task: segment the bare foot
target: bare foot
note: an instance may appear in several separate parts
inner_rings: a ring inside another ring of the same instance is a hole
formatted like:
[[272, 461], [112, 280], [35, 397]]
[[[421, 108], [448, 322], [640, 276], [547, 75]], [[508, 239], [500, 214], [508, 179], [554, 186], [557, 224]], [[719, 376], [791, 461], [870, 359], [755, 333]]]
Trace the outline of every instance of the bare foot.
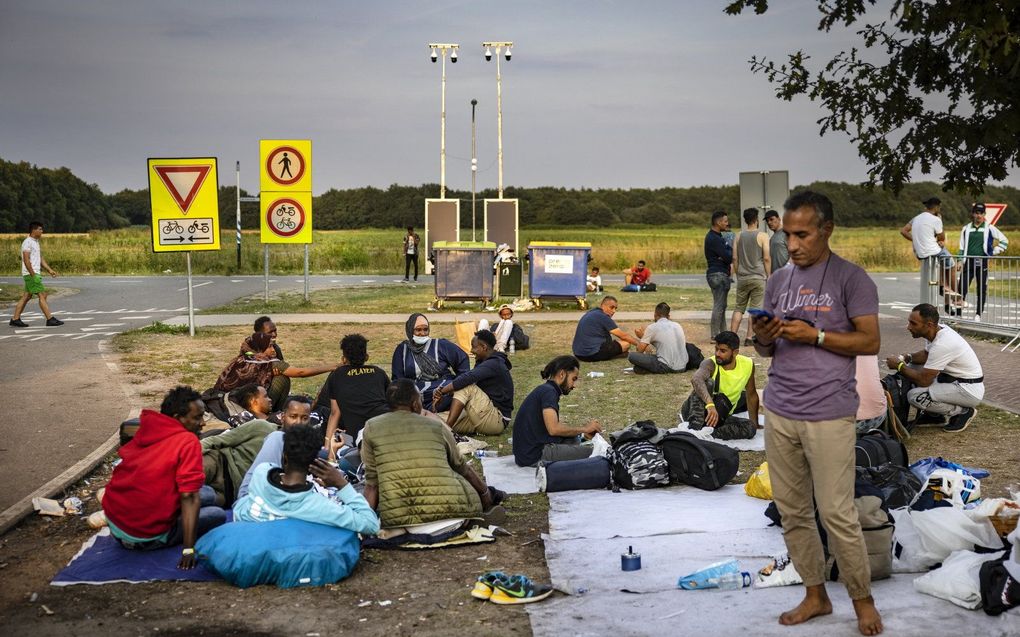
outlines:
[[877, 635], [883, 632], [883, 626], [881, 618], [874, 603], [873, 597], [869, 596], [858, 600], [853, 600], [854, 609], [858, 619], [858, 625], [860, 633], [868, 636]]
[[802, 623], [818, 616], [832, 614], [832, 606], [823, 585], [808, 587], [804, 598], [798, 606], [781, 614], [778, 623], [785, 625], [794, 625]]

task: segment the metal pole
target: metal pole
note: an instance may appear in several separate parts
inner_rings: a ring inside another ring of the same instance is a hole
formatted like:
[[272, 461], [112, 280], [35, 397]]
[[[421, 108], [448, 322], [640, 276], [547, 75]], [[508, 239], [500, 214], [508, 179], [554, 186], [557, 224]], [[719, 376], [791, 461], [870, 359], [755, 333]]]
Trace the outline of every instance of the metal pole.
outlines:
[[305, 302], [309, 302], [309, 258], [310, 246], [306, 243], [304, 246], [304, 298]]
[[498, 155], [498, 198], [503, 199], [503, 157], [502, 134], [501, 86], [500, 55], [500, 49], [498, 46], [495, 51], [496, 57], [496, 66], [497, 72], [496, 76], [497, 82], [497, 123]]
[[187, 276], [188, 306], [189, 328], [189, 336], [195, 337], [194, 310], [193, 290], [192, 281], [192, 273], [191, 254], [189, 250], [186, 254]]
[[477, 167], [476, 144], [476, 116], [475, 118], [477, 100], [472, 98], [471, 103], [472, 108], [471, 129], [471, 172], [472, 194], [472, 242], [476, 241], [476, 183]]
[[240, 196], [240, 162], [237, 160], [236, 165], [236, 232], [237, 254], [237, 268], [240, 272], [241, 264], [241, 219]]
[[264, 263], [264, 302], [268, 304], [269, 296], [269, 244], [264, 244], [264, 253], [263, 257]]
[[445, 122], [446, 118], [445, 107], [446, 83], [446, 72], [445, 68], [446, 60], [446, 49], [441, 49], [442, 59], [441, 94], [441, 151], [440, 198], [445, 199], [446, 186], [445, 177], [446, 160], [445, 137]]

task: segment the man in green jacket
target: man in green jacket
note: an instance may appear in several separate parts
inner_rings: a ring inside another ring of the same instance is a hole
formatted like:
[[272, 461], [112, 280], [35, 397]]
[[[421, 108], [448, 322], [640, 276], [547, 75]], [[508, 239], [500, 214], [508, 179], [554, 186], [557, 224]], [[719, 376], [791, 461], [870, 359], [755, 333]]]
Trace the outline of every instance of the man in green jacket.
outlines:
[[277, 430], [277, 426], [264, 419], [272, 405], [265, 387], [252, 384], [235, 390], [235, 395], [247, 410], [259, 417], [216, 435], [201, 440], [205, 481], [216, 493], [216, 506], [229, 507], [237, 497], [237, 491], [254, 459], [261, 449], [267, 435]]
[[459, 451], [451, 430], [440, 421], [422, 416], [421, 396], [414, 382], [407, 379], [397, 379], [387, 388], [387, 399], [392, 411], [368, 420], [362, 432], [361, 454], [365, 469], [365, 499], [378, 512], [383, 529], [413, 526], [437, 521], [466, 518], [482, 518], [489, 524], [500, 524], [505, 518], [505, 510], [499, 504], [505, 494], [488, 486], [473, 470]]

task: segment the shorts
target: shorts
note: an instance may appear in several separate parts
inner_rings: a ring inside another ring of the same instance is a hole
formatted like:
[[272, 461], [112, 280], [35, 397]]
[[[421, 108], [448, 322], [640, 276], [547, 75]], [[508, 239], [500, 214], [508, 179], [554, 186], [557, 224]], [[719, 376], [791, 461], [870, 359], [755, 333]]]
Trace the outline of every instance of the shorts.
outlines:
[[757, 308], [761, 308], [763, 303], [766, 281], [758, 278], [750, 278], [746, 279], [737, 279], [736, 300], [733, 310], [737, 312], [745, 312], [748, 307]]
[[43, 283], [41, 274], [36, 274], [34, 275], [23, 275], [25, 291], [31, 294], [37, 294], [43, 293], [47, 292]]

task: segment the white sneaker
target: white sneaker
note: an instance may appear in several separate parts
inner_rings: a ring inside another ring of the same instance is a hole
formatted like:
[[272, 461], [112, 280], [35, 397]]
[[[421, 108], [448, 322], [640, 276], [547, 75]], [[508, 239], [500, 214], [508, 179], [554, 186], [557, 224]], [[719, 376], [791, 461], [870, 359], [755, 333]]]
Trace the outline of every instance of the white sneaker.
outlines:
[[982, 322], [981, 316], [980, 314], [976, 314], [974, 318], [974, 321], [979, 323]]

